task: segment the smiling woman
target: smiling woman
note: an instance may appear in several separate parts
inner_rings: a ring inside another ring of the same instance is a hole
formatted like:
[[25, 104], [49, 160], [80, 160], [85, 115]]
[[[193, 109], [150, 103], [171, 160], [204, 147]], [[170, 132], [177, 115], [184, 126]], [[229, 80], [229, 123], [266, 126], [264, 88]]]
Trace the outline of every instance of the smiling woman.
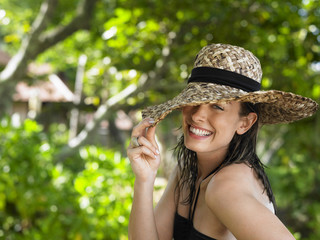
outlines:
[[[204, 47], [198, 54], [187, 87], [175, 98], [165, 103], [150, 107], [143, 111], [144, 120], [132, 130], [132, 140], [127, 152], [136, 177], [133, 202], [129, 226], [129, 239], [170, 239], [180, 240], [215, 239], [224, 240], [249, 239], [295, 239], [275, 214], [276, 205], [269, 181], [262, 164], [256, 153], [256, 143], [259, 126], [266, 124], [285, 123], [295, 121], [310, 116], [317, 110], [318, 106], [313, 100], [291, 93], [274, 90], [268, 91], [260, 91], [262, 72], [259, 60], [250, 52], [240, 47], [223, 44], [214, 44]], [[168, 183], [167, 188], [157, 206], [153, 209], [152, 195], [155, 177], [161, 161], [157, 144], [155, 140], [155, 125], [174, 109], [182, 109], [182, 124], [183, 134], [175, 150], [177, 158], [177, 166]]]
[[225, 152], [235, 132], [241, 135], [245, 131], [250, 128], [253, 123], [257, 120], [257, 115], [251, 112], [250, 117], [246, 116], [240, 117], [239, 113], [240, 109], [240, 102], [231, 102], [228, 104], [220, 104], [220, 107], [216, 104], [204, 104], [197, 106], [190, 106], [184, 107], [182, 111], [183, 119], [184, 141], [185, 146], [189, 149], [192, 149], [199, 154], [203, 152], [207, 152], [210, 154], [219, 150], [220, 151]]

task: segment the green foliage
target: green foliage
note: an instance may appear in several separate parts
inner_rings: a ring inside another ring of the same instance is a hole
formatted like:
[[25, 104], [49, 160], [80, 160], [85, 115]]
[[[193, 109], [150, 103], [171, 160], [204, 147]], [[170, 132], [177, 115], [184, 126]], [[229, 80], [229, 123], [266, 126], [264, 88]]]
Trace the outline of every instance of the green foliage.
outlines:
[[306, 120], [300, 122], [292, 125], [290, 130], [283, 135], [284, 145], [277, 151], [270, 164], [269, 174], [273, 188], [276, 194], [277, 203], [280, 210], [279, 215], [288, 225], [292, 230], [300, 233], [304, 236], [308, 236], [308, 239], [315, 240], [319, 238], [320, 214], [319, 208], [320, 206], [320, 192], [319, 188], [320, 178], [318, 173], [320, 169], [319, 159], [320, 151], [319, 147], [312, 147], [307, 144], [309, 141], [314, 142], [315, 146], [319, 146], [319, 134], [314, 134], [319, 131], [319, 119], [315, 119], [318, 120], [314, 122]]
[[79, 199], [80, 207], [85, 210], [90, 218], [88, 218], [88, 224], [94, 227], [90, 234], [90, 239], [121, 239], [126, 237], [126, 230], [128, 223], [128, 214], [131, 208], [131, 198], [133, 182], [133, 175], [128, 165], [128, 161], [122, 158], [120, 153], [116, 153], [92, 146], [90, 146], [81, 150], [80, 155], [85, 161], [85, 169], [76, 176], [74, 183], [74, 188], [81, 196]]
[[[320, 64], [320, 9], [318, 0], [292, 0], [288, 1], [274, 0], [202, 0], [198, 1], [190, 0], [161, 1], [157, 0], [102, 0], [97, 2], [91, 28], [85, 31], [77, 32], [40, 55], [34, 60], [40, 63], [50, 63], [56, 73], [62, 73], [68, 86], [73, 89], [78, 59], [82, 53], [88, 57], [83, 89], [87, 102], [96, 106], [131, 84], [138, 84], [140, 76], [157, 76], [157, 81], [149, 89], [127, 99], [123, 104], [124, 112], [135, 112], [145, 106], [162, 102], [174, 96], [184, 85], [185, 80], [190, 72], [195, 55], [201, 47], [209, 43], [223, 42], [242, 46], [252, 51], [261, 61], [264, 74], [262, 84], [263, 89], [277, 89], [293, 92], [313, 98], [319, 102], [320, 96], [319, 68]], [[58, 165], [52, 162], [51, 156], [67, 143], [67, 127], [60, 125], [51, 126], [49, 135], [44, 134], [39, 126], [27, 121], [21, 128], [12, 127], [7, 119], [1, 126], [0, 195], [0, 234], [6, 234], [16, 239], [24, 237], [38, 239], [55, 237], [64, 239], [99, 238], [110, 235], [114, 240], [118, 230], [122, 234], [127, 223], [129, 187], [133, 178], [123, 159], [118, 162], [111, 161], [118, 154], [91, 146], [83, 149], [72, 159]], [[320, 200], [319, 193], [319, 142], [320, 131], [319, 112], [315, 117], [287, 126], [286, 131], [279, 131], [282, 127], [264, 127], [261, 134], [266, 150], [279, 140], [285, 142], [273, 154], [268, 164], [270, 177], [279, 206], [281, 219], [301, 239], [319, 239]], [[23, 36], [30, 32], [31, 24], [39, 9], [41, 0], [2, 0], [0, 8], [0, 47], [12, 54], [16, 53]], [[158, 134], [164, 148], [172, 149], [177, 137], [172, 134], [172, 129], [180, 124], [178, 114], [171, 115], [158, 128]], [[49, 28], [66, 24], [75, 14], [77, 0], [59, 2], [57, 11]], [[111, 179], [119, 179], [119, 173], [113, 169], [122, 169], [123, 177], [118, 186]], [[121, 199], [122, 207], [111, 199]], [[51, 233], [49, 227], [57, 229]], [[100, 184], [101, 179], [107, 180]]]
[[85, 167], [78, 171], [68, 168], [61, 164], [55, 164], [52, 160], [53, 151], [57, 150], [53, 143], [49, 141], [48, 136], [42, 132], [42, 128], [36, 122], [27, 120], [20, 126], [14, 126], [9, 119], [1, 120], [0, 132], [0, 217], [0, 239], [43, 239], [126, 239], [126, 231], [130, 209], [133, 180], [133, 176], [126, 159], [122, 158], [119, 153], [92, 146], [81, 149], [79, 158], [71, 159], [75, 163], [82, 163]]

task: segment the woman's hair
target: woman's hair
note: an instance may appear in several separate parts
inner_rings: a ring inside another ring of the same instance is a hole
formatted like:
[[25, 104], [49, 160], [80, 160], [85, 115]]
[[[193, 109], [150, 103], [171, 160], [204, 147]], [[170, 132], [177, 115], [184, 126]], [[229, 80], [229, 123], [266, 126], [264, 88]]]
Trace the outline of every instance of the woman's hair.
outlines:
[[[267, 176], [264, 170], [264, 165], [260, 160], [256, 153], [256, 144], [259, 127], [259, 107], [257, 103], [256, 105], [246, 102], [241, 104], [241, 108], [239, 114], [241, 116], [246, 116], [251, 112], [255, 112], [258, 117], [257, 121], [253, 125], [247, 132], [241, 135], [235, 134], [229, 145], [226, 156], [217, 171], [221, 170], [224, 167], [234, 163], [244, 163], [255, 170], [255, 172], [263, 184], [264, 188], [270, 200], [276, 209], [276, 205], [273, 193]], [[197, 175], [198, 175], [197, 156], [195, 152], [187, 148], [184, 143], [184, 136], [182, 136], [174, 150], [177, 157], [180, 176], [176, 188], [182, 189], [185, 188], [189, 190], [188, 196], [184, 199], [182, 203], [192, 205], [195, 196]]]

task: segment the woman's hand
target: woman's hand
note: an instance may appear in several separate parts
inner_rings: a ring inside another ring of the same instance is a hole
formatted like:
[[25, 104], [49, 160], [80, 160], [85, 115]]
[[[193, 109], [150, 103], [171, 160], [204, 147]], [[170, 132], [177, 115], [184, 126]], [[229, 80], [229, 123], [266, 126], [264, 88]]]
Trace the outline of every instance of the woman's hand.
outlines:
[[134, 127], [132, 132], [130, 145], [127, 149], [127, 154], [130, 161], [132, 169], [135, 175], [137, 180], [146, 181], [150, 180], [154, 180], [161, 161], [160, 157], [160, 153], [155, 138], [155, 127], [151, 127], [154, 122], [152, 119], [148, 118], [141, 121], [138, 125]]

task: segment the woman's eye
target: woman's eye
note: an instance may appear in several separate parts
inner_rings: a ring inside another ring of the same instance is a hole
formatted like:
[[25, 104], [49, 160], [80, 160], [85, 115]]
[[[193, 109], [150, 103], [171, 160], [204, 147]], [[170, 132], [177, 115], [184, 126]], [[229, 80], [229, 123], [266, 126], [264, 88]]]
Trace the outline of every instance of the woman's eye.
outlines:
[[216, 104], [214, 104], [213, 103], [212, 108], [217, 109], [223, 111], [224, 109], [220, 106]]

